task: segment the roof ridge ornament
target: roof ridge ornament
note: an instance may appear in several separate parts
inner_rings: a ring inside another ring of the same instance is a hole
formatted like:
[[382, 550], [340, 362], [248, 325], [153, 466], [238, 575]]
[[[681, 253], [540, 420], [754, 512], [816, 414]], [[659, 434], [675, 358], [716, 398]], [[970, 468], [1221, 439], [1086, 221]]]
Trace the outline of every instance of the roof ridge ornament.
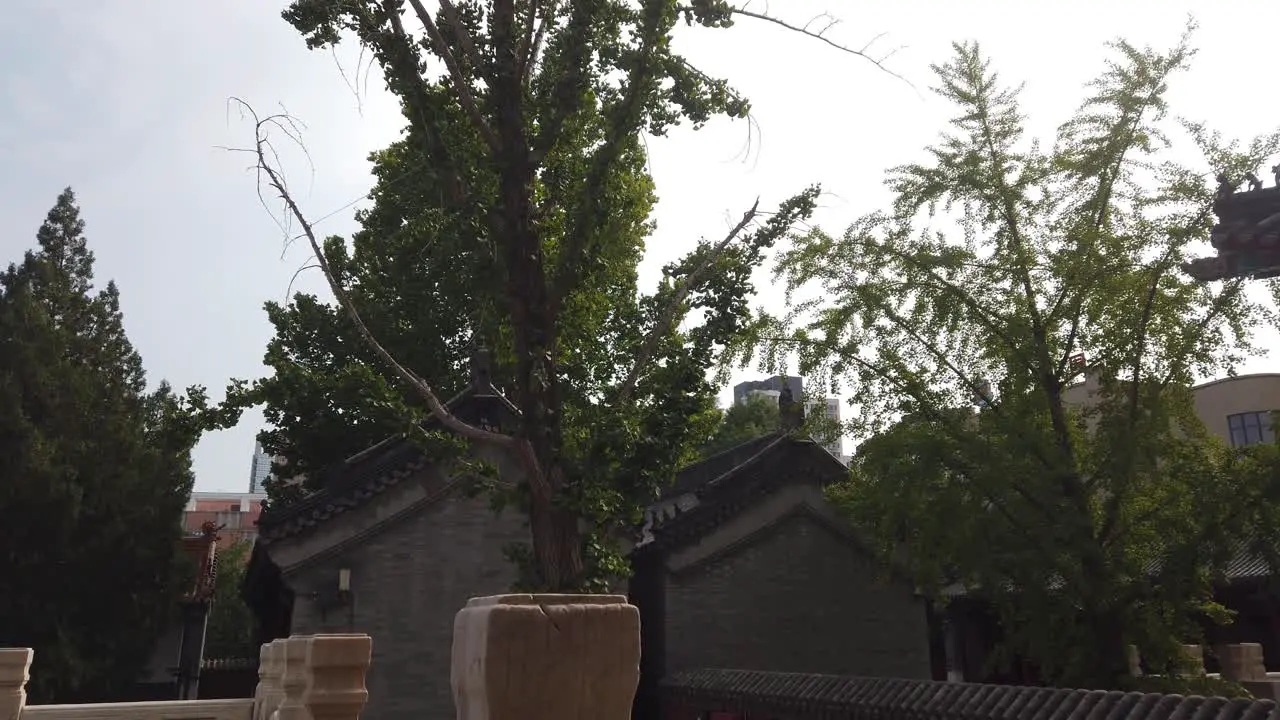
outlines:
[[1271, 169], [1277, 185], [1266, 189], [1254, 171], [1243, 173], [1243, 180], [1249, 184], [1246, 191], [1238, 191], [1240, 180], [1226, 171], [1216, 174], [1217, 185], [1212, 209], [1219, 220], [1211, 229], [1209, 239], [1216, 253], [1212, 256], [1193, 259], [1182, 265], [1181, 269], [1200, 283], [1237, 278], [1261, 279], [1280, 276], [1280, 164]]
[[805, 421], [804, 407], [802, 403], [797, 402], [789, 385], [784, 384], [779, 394], [778, 402], [779, 412], [779, 429], [784, 432], [796, 431], [803, 426]]
[[473, 351], [470, 362], [471, 384], [472, 391], [477, 394], [493, 394], [494, 388], [492, 381], [492, 353], [483, 345], [477, 345]]

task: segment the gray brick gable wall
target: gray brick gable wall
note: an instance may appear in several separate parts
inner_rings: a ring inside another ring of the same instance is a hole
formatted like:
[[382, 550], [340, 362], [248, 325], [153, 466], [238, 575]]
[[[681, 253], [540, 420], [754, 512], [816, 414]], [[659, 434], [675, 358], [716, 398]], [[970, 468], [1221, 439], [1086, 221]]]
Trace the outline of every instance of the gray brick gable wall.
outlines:
[[667, 577], [666, 673], [701, 668], [729, 667], [743, 669], [929, 679], [930, 663], [925, 606], [904, 583], [888, 580], [859, 549], [809, 513], [794, 513], [725, 554], [708, 558], [705, 563]]
[[[450, 658], [454, 617], [470, 597], [506, 593], [515, 579], [514, 567], [502, 556], [502, 547], [510, 542], [528, 540], [523, 518], [512, 511], [496, 517], [484, 498], [469, 499], [457, 496], [442, 500], [364, 540], [342, 553], [286, 574], [285, 580], [295, 590], [292, 633], [363, 632], [373, 637], [373, 657], [368, 676], [369, 704], [361, 716], [374, 720], [444, 720], [455, 715], [450, 685]], [[340, 567], [350, 568], [353, 603], [350, 612], [341, 609], [322, 611], [319, 603], [305, 596], [309, 588], [332, 584]]]

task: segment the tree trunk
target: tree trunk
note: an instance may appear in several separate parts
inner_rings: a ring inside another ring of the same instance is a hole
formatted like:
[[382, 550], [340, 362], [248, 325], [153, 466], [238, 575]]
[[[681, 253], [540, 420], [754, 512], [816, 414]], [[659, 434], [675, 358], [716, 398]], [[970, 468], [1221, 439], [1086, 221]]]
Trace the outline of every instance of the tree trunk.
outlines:
[[1094, 642], [1092, 650], [1093, 670], [1086, 679], [1088, 688], [1110, 690], [1119, 689], [1130, 672], [1127, 645], [1125, 640], [1123, 623], [1117, 612], [1112, 610], [1102, 610], [1093, 613], [1093, 617], [1087, 619], [1091, 626]]
[[[1103, 569], [1094, 567], [1087, 580], [1088, 585], [1082, 597], [1079, 621], [1081, 625], [1081, 646], [1073, 664], [1072, 677], [1064, 678], [1079, 688], [1112, 690], [1120, 688], [1130, 672], [1123, 610], [1115, 604], [1118, 596], [1114, 583], [1098, 573]], [[1096, 564], [1086, 562], [1087, 566]]]
[[562, 439], [556, 356], [558, 328], [551, 304], [542, 243], [533, 222], [533, 191], [536, 169], [531, 154], [523, 103], [524, 97], [518, 56], [514, 2], [506, 0], [494, 4], [493, 33], [496, 63], [492, 96], [497, 144], [495, 155], [500, 172], [500, 220], [493, 229], [502, 235], [497, 244], [505, 249], [508, 297], [517, 363], [518, 404], [521, 411], [521, 437], [528, 442], [528, 480], [531, 493], [529, 514], [534, 556], [545, 589], [556, 592], [577, 590], [583, 576], [582, 545], [575, 512], [557, 502], [565, 482], [561, 453]]
[[554, 497], [533, 499], [530, 506], [530, 525], [534, 554], [544, 587], [548, 592], [572, 592], [581, 590], [584, 579], [584, 565], [582, 553], [582, 539], [578, 529], [578, 517], [573, 511], [558, 506]]

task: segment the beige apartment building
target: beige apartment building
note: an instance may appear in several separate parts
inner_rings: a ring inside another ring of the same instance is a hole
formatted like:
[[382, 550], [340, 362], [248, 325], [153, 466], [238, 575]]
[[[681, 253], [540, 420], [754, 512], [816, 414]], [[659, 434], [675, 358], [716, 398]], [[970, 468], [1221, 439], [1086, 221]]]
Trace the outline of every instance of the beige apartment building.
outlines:
[[[1280, 410], [1280, 373], [1258, 373], [1209, 381], [1192, 388], [1196, 413], [1211, 432], [1232, 446], [1237, 447], [1275, 441], [1272, 425], [1272, 413]], [[1085, 405], [1098, 388], [1096, 380], [1092, 378], [1068, 388], [1064, 398], [1071, 404]]]
[[257, 522], [262, 510], [262, 502], [267, 496], [263, 493], [239, 493], [193, 492], [184, 511], [184, 529], [188, 535], [198, 535], [206, 522], [210, 522], [220, 529], [218, 534], [222, 540], [229, 542], [247, 541], [252, 542], [256, 539], [258, 531]]

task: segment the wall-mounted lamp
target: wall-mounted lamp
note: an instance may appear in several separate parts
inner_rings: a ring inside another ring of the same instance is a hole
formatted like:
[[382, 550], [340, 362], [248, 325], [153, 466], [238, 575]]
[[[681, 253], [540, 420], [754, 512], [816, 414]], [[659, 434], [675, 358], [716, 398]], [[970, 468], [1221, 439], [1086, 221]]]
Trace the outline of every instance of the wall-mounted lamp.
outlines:
[[338, 570], [335, 584], [325, 586], [311, 593], [311, 598], [316, 602], [321, 615], [321, 620], [326, 622], [330, 611], [346, 608], [348, 625], [354, 622], [354, 599], [351, 587], [351, 569], [343, 567]]

